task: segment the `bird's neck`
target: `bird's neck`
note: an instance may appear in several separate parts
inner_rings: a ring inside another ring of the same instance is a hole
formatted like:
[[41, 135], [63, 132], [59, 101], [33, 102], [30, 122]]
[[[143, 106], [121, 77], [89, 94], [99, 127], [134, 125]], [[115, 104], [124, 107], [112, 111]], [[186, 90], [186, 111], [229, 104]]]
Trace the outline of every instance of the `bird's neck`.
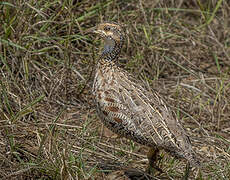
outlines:
[[119, 41], [121, 42], [118, 42], [111, 38], [106, 38], [105, 41], [104, 47], [101, 57], [101, 59], [103, 59], [107, 61], [111, 61], [115, 60], [119, 56], [122, 46], [122, 40]]

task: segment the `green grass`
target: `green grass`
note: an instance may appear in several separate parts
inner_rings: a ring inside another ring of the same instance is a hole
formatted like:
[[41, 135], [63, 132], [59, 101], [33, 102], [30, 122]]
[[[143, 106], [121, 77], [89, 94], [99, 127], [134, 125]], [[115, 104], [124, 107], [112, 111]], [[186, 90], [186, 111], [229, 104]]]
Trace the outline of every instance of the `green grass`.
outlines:
[[[106, 179], [113, 173], [117, 172], [122, 166], [144, 170], [147, 166], [147, 160], [146, 156], [147, 148], [124, 138], [117, 137], [104, 128], [96, 113], [91, 90], [94, 71], [101, 47], [100, 42], [96, 37], [84, 34], [84, 31], [102, 21], [114, 21], [125, 25], [126, 41], [119, 62], [123, 67], [137, 78], [148, 82], [150, 88], [159, 92], [177, 114], [191, 138], [194, 148], [201, 159], [203, 165], [201, 169], [192, 169], [190, 177], [194, 179], [230, 179], [230, 97], [229, 14], [230, 3], [226, 0], [202, 1], [158, 1], [154, 3], [150, 0], [142, 1], [132, 0], [118, 1], [80, 1], [70, 0], [58, 1], [32, 0], [26, 1], [10, 0], [0, 2], [0, 150], [0, 179]], [[185, 168], [185, 161], [175, 159], [166, 153], [161, 152], [162, 159], [159, 164], [165, 173], [153, 175], [160, 179], [182, 179]]]

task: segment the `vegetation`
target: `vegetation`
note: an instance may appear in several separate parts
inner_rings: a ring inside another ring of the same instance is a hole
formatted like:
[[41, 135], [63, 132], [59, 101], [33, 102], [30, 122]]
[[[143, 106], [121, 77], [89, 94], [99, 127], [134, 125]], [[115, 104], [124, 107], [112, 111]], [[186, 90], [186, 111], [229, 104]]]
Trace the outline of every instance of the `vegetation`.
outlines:
[[[0, 4], [0, 152], [0, 179], [112, 179], [111, 173], [118, 172], [118, 167], [132, 167], [143, 171], [147, 166], [147, 160], [146, 156], [147, 148], [124, 138], [120, 138], [106, 129], [101, 123], [96, 114], [91, 89], [95, 66], [101, 47], [99, 39], [93, 36], [84, 34], [85, 30], [103, 21], [112, 21], [122, 23], [127, 33], [127, 39], [118, 63], [137, 78], [147, 82], [151, 90], [157, 90], [174, 110], [185, 127], [200, 158], [203, 166], [200, 170], [193, 168], [190, 174], [190, 179], [230, 179], [230, 173], [230, 19], [230, 2], [226, 0], [195, 0], [191, 1], [179, 0], [154, 1], [150, 0], [55, 0], [50, 1], [44, 0], [2, 0]], [[186, 162], [175, 158], [162, 151], [159, 166], [164, 170], [163, 174], [155, 173], [155, 177], [159, 179], [182, 179]]]

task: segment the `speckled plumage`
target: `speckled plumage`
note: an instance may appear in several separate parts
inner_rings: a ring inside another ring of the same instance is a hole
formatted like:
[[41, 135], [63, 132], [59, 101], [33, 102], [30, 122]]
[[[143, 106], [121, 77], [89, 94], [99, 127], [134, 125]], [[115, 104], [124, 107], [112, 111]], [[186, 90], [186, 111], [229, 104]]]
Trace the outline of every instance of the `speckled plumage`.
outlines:
[[100, 23], [94, 30], [94, 32], [99, 34], [104, 39], [105, 43], [104, 49], [98, 63], [93, 86], [93, 92], [97, 106], [98, 115], [105, 125], [114, 132], [149, 147], [163, 149], [169, 152], [174, 156], [187, 159], [193, 166], [199, 166], [199, 161], [197, 160], [188, 137], [179, 121], [157, 92], [152, 93], [148, 91], [143, 83], [135, 79], [128, 73], [116, 65], [116, 62], [122, 46], [124, 37], [124, 33], [119, 25], [115, 23]]

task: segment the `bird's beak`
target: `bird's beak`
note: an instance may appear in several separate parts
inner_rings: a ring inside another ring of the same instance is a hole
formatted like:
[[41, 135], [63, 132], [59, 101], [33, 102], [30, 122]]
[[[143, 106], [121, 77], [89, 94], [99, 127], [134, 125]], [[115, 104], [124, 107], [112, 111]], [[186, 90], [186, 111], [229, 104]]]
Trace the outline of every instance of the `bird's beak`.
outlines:
[[93, 27], [88, 29], [84, 32], [86, 33], [84, 34], [95, 33], [99, 34], [99, 30], [97, 30], [97, 27]]
[[94, 27], [87, 29], [85, 32], [85, 34], [94, 33], [94, 32], [96, 29], [96, 27]]
[[89, 34], [93, 33], [101, 35], [105, 34], [102, 32], [104, 31], [98, 30], [97, 31], [97, 27], [93, 27], [88, 29], [85, 31], [85, 34]]

